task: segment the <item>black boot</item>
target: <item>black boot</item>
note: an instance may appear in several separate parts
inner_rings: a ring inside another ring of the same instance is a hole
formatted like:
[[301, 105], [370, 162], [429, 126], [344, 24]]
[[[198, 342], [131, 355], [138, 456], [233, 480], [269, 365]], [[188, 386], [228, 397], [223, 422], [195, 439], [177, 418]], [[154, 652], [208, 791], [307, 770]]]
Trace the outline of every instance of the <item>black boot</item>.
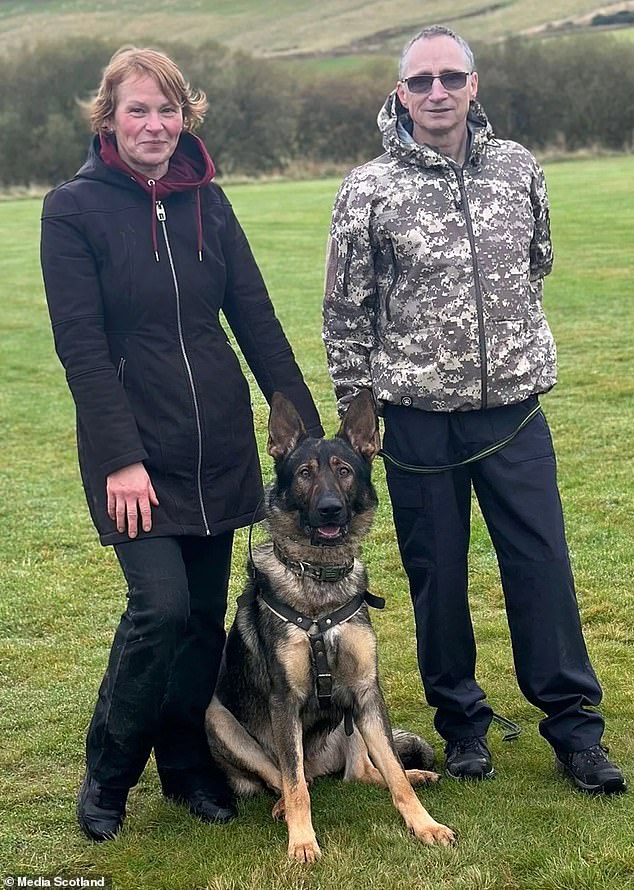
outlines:
[[625, 792], [628, 788], [620, 768], [607, 758], [608, 749], [600, 745], [595, 745], [584, 750], [568, 753], [556, 751], [556, 765], [559, 770], [567, 775], [579, 789], [589, 793], [600, 794], [616, 794]]
[[447, 742], [445, 749], [446, 758], [445, 763], [446, 772], [450, 777], [458, 779], [470, 779], [479, 780], [493, 777], [495, 773], [492, 763], [491, 756], [484, 737], [469, 737]]
[[179, 769], [164, 769], [159, 772], [164, 796], [168, 799], [186, 805], [190, 813], [203, 821], [211, 823], [226, 823], [236, 817], [237, 812], [234, 798], [223, 776], [210, 771]]
[[79, 790], [77, 800], [77, 816], [80, 827], [87, 836], [93, 840], [99, 842], [113, 838], [121, 828], [126, 812], [125, 807], [129, 788], [117, 788], [100, 785], [87, 771]]

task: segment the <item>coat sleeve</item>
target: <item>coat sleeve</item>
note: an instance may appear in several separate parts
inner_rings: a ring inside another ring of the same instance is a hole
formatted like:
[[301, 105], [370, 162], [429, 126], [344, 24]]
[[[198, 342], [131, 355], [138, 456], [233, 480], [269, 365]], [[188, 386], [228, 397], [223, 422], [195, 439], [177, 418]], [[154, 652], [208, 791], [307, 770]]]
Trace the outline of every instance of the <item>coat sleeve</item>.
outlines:
[[377, 344], [376, 320], [377, 314], [377, 293], [369, 219], [370, 195], [356, 185], [352, 174], [341, 186], [335, 202], [326, 257], [325, 294], [323, 312], [323, 336], [328, 362], [329, 371], [335, 390], [340, 414], [344, 413], [349, 402], [360, 388], [372, 388], [370, 356]]
[[96, 258], [83, 230], [81, 214], [72, 195], [63, 186], [48, 195], [44, 202], [41, 233], [41, 265], [56, 351], [66, 372], [66, 378], [76, 406], [80, 434], [86, 437], [104, 475], [147, 458], [133, 414], [110, 355], [104, 325], [104, 311]]
[[551, 241], [549, 203], [546, 184], [543, 170], [535, 160], [535, 167], [531, 184], [531, 198], [534, 220], [534, 229], [530, 247], [530, 274], [531, 282], [539, 282], [551, 272], [553, 264], [553, 249]]
[[223, 311], [245, 358], [264, 396], [269, 404], [275, 391], [283, 393], [295, 406], [309, 435], [322, 438], [324, 433], [314, 401], [297, 364], [291, 347], [276, 315], [264, 282], [245, 235], [229, 205], [227, 205], [227, 236], [225, 246], [227, 269], [227, 285], [223, 305]]

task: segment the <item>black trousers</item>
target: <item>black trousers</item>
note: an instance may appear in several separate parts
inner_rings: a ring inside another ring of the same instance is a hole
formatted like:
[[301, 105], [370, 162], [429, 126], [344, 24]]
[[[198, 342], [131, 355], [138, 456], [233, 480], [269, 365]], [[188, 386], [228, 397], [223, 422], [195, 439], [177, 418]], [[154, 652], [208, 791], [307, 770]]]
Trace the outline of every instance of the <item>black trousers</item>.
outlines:
[[212, 537], [163, 537], [139, 539], [114, 546], [128, 585], [128, 603], [115, 635], [86, 742], [88, 771], [102, 784], [129, 788], [137, 782], [154, 747], [159, 775], [175, 769], [195, 769], [218, 775], [212, 763], [205, 736], [204, 713], [213, 693], [225, 640], [224, 626], [233, 537], [233, 531]]
[[[518, 682], [525, 697], [547, 715], [540, 723], [540, 732], [553, 747], [563, 751], [581, 750], [599, 742], [605, 725], [602, 716], [587, 706], [597, 706], [603, 694], [590, 662], [582, 633], [565, 534], [562, 508], [556, 480], [556, 464], [549, 427], [540, 412], [503, 450], [462, 468], [426, 475], [416, 475], [396, 469], [386, 460], [387, 479], [401, 557], [409, 580], [416, 625], [418, 662], [428, 703], [436, 708], [435, 727], [446, 740], [486, 734], [493, 712], [475, 678], [476, 650], [467, 594], [471, 499], [473, 487], [495, 549], [499, 566]], [[429, 412], [389, 405], [385, 409], [384, 449], [403, 463], [427, 466], [452, 465], [511, 433], [537, 402], [534, 398], [515, 405], [486, 410], [449, 413]]]

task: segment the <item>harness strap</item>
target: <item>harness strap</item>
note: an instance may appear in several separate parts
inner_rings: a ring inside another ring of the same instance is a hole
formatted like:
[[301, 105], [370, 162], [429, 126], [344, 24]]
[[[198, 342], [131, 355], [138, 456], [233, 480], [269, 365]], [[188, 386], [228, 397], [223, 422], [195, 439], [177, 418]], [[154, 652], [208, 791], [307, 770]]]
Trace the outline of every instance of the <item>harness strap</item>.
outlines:
[[[319, 635], [336, 626], [349, 620], [360, 610], [364, 603], [381, 610], [385, 604], [385, 599], [375, 596], [366, 591], [357, 595], [337, 610], [317, 620], [299, 612], [271, 595], [268, 591], [257, 589], [249, 599], [253, 598], [258, 595], [269, 609], [281, 619], [303, 629], [311, 636]], [[240, 605], [243, 597], [239, 597], [237, 605]]]
[[504, 438], [461, 461], [449, 464], [436, 466], [424, 466], [407, 464], [398, 460], [383, 449], [379, 450], [378, 455], [401, 470], [415, 474], [432, 474], [452, 470], [476, 462], [501, 450], [513, 440], [519, 433], [542, 409], [538, 403], [528, 414], [514, 430]]
[[[360, 610], [364, 603], [376, 609], [383, 609], [385, 605], [385, 598], [371, 594], [368, 590], [358, 594], [336, 611], [317, 620], [298, 612], [262, 589], [256, 582], [236, 600], [238, 609], [242, 608], [260, 598], [271, 612], [284, 621], [302, 629], [307, 633], [316, 668], [316, 692], [320, 708], [325, 709], [329, 708], [332, 700], [332, 674], [327, 658], [324, 635], [330, 629], [351, 619]], [[353, 721], [350, 709], [344, 711], [344, 730], [349, 737], [353, 731]], [[251, 567], [257, 579], [255, 567]]]

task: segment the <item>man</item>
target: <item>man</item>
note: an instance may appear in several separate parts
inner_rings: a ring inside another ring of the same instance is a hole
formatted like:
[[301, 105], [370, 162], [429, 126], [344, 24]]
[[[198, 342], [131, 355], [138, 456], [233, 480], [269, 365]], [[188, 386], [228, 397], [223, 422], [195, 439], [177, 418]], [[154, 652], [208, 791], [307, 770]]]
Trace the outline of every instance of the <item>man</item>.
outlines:
[[539, 730], [555, 750], [557, 766], [584, 791], [614, 793], [627, 789], [621, 770], [609, 761], [601, 741], [605, 722], [596, 709], [602, 692], [590, 663], [582, 634], [566, 542], [551, 437], [537, 398], [556, 384], [556, 348], [542, 308], [542, 284], [552, 265], [548, 202], [542, 170], [529, 152], [515, 142], [497, 140], [477, 99], [478, 79], [471, 50], [462, 38], [440, 25], [422, 30], [403, 50], [399, 83], [378, 115], [386, 154], [352, 171], [342, 185], [335, 203], [327, 263], [324, 335], [330, 370], [342, 413], [358, 388], [372, 388], [384, 420], [384, 457], [400, 553], [409, 579], [416, 623], [419, 665], [428, 703], [436, 708], [435, 726], [446, 742], [446, 771], [450, 777], [481, 779], [495, 774], [485, 737], [493, 714], [475, 678], [476, 651], [467, 595], [467, 563], [472, 485], [495, 548], [500, 569], [519, 685], [527, 699], [546, 713]]

